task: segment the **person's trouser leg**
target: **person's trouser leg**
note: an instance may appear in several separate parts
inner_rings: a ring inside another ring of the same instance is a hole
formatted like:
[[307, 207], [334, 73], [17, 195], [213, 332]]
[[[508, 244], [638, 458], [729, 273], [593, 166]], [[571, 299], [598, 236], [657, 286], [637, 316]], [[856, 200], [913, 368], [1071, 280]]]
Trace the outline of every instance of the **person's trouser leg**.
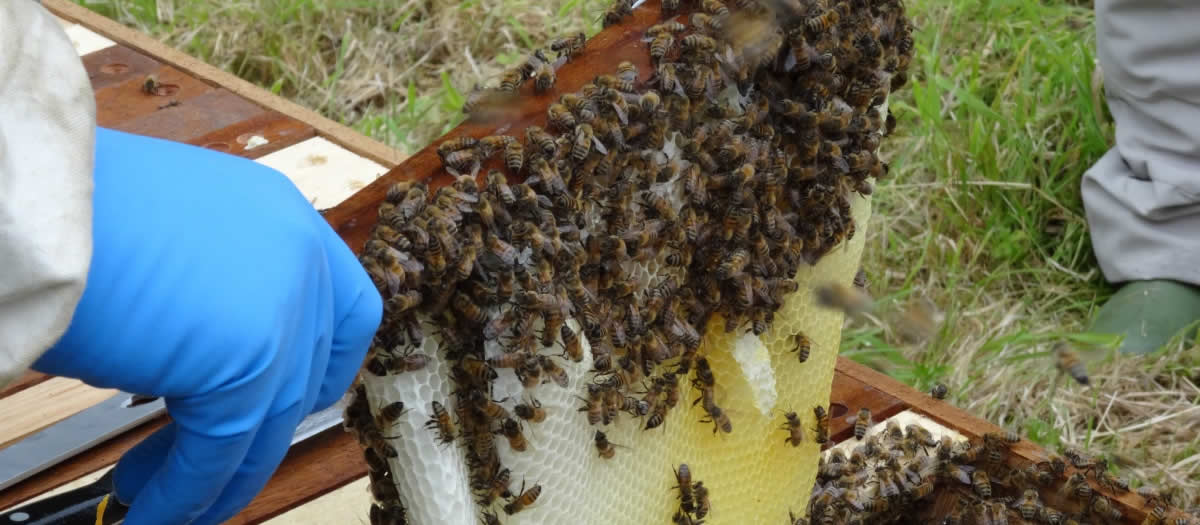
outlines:
[[1105, 277], [1112, 283], [1133, 283], [1118, 293], [1097, 318], [1097, 328], [1126, 332], [1121, 325], [1138, 328], [1126, 337], [1139, 353], [1154, 349], [1145, 347], [1167, 337], [1154, 334], [1177, 329], [1200, 316], [1200, 293], [1193, 287], [1200, 286], [1200, 3], [1188, 1], [1169, 2], [1161, 0], [1096, 0], [1097, 53], [1104, 75], [1108, 105], [1116, 123], [1116, 144], [1083, 177], [1082, 194], [1095, 252]]

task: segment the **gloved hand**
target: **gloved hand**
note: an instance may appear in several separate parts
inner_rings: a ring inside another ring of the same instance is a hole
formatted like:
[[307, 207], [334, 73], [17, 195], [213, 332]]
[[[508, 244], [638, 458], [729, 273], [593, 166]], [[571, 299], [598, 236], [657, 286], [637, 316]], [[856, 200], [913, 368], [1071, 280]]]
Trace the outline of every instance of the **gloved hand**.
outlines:
[[173, 421], [124, 455], [113, 475], [118, 499], [131, 506], [125, 524], [219, 523], [235, 514], [259, 492], [284, 457], [296, 426], [307, 414], [335, 403], [351, 383], [383, 314], [380, 296], [354, 255], [288, 179], [276, 171], [245, 159], [182, 144], [101, 129], [96, 134], [93, 255], [85, 291], [65, 336], [33, 365], [37, 371], [79, 379], [94, 386], [163, 397]]

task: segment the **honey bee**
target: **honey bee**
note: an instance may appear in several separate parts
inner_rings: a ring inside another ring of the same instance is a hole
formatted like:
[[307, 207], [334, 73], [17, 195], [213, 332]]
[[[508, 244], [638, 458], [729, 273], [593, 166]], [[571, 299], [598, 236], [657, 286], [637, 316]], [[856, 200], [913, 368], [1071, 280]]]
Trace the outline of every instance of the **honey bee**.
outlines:
[[578, 410], [586, 413], [589, 424], [594, 425], [599, 424], [603, 416], [604, 407], [603, 404], [603, 392], [599, 386], [594, 384], [588, 384], [588, 399], [579, 398], [586, 404]]
[[549, 125], [563, 131], [574, 129], [577, 123], [574, 115], [564, 104], [558, 103], [554, 103], [549, 106], [547, 110]]
[[716, 49], [717, 44], [714, 38], [701, 34], [693, 33], [683, 38], [680, 43], [682, 51], [691, 55], [699, 55], [706, 54], [711, 55]]
[[797, 354], [799, 362], [803, 363], [807, 361], [810, 355], [811, 349], [811, 340], [802, 332], [798, 332], [791, 337], [795, 343], [793, 350]]
[[495, 370], [488, 365], [486, 361], [475, 358], [462, 359], [455, 367], [461, 369], [461, 373], [479, 383], [485, 383], [494, 379], [497, 377]]
[[698, 519], [702, 518], [710, 512], [711, 507], [708, 489], [704, 486], [702, 481], [697, 481], [693, 486], [693, 490], [696, 503], [695, 517]]
[[617, 65], [617, 71], [616, 76], [617, 82], [614, 87], [619, 91], [627, 93], [634, 93], [634, 84], [638, 75], [637, 67], [629, 61], [624, 61]]
[[785, 441], [794, 447], [799, 445], [803, 440], [803, 429], [798, 415], [793, 411], [785, 414], [786, 421], [781, 428], [787, 430], [789, 434]]
[[558, 365], [548, 356], [543, 355], [539, 357], [539, 363], [543, 370], [550, 378], [556, 384], [563, 388], [567, 388], [569, 381], [569, 377], [565, 370]]
[[519, 173], [523, 167], [525, 155], [523, 145], [519, 142], [515, 140], [506, 142], [504, 152], [504, 160], [506, 168], [514, 173]]
[[811, 34], [818, 35], [822, 34], [828, 31], [830, 27], [837, 24], [840, 20], [840, 16], [837, 10], [829, 9], [817, 16], [805, 20], [805, 26]]
[[1060, 343], [1055, 347], [1056, 361], [1056, 367], [1060, 374], [1065, 373], [1069, 375], [1081, 385], [1089, 385], [1090, 381], [1084, 364], [1079, 357], [1077, 353], [1064, 343]]
[[536, 68], [534, 75], [534, 87], [535, 93], [543, 93], [552, 88], [556, 81], [556, 73], [554, 68], [551, 64], [543, 63]]
[[861, 407], [856, 418], [854, 426], [854, 435], [857, 440], [861, 440], [865, 435], [871, 424], [871, 414], [870, 409], [866, 407]]
[[1166, 509], [1162, 506], [1155, 506], [1146, 516], [1141, 525], [1160, 525], [1165, 523], [1166, 515]]
[[718, 0], [702, 0], [701, 7], [707, 13], [715, 17], [727, 17], [730, 13], [728, 8], [723, 3]]
[[528, 507], [534, 504], [540, 495], [542, 489], [541, 485], [537, 484], [527, 490], [523, 481], [521, 489], [516, 497], [504, 506], [504, 510], [506, 514], [511, 515], [515, 514]]
[[377, 425], [381, 428], [391, 426], [406, 412], [403, 401], [395, 401], [384, 406], [379, 410], [379, 414], [377, 420]]
[[872, 299], [862, 291], [836, 283], [830, 283], [816, 287], [815, 292], [816, 302], [823, 307], [842, 310], [848, 314], [855, 314], [868, 311], [872, 308]]
[[972, 487], [979, 496], [985, 499], [991, 498], [992, 492], [992, 486], [988, 474], [982, 470], [976, 470], [971, 474]]
[[594, 436], [595, 445], [598, 451], [599, 457], [606, 459], [611, 459], [615, 453], [615, 445], [610, 442], [604, 432], [596, 429]]
[[576, 57], [582, 53], [586, 42], [586, 36], [582, 31], [573, 35], [555, 40], [550, 45], [551, 51], [557, 53], [559, 57]]
[[943, 400], [947, 397], [948, 393], [948, 388], [943, 384], [939, 382], [934, 384], [934, 385], [931, 389], [930, 394], [934, 399]]
[[507, 439], [512, 450], [519, 452], [527, 451], [527, 442], [522, 432], [518, 421], [510, 417], [504, 420], [498, 432]]
[[430, 419], [426, 422], [425, 427], [437, 432], [438, 440], [442, 443], [447, 444], [453, 442], [455, 435], [455, 427], [448, 413], [440, 402], [434, 400], [431, 404], [432, 412]]
[[681, 507], [688, 513], [694, 512], [694, 503], [692, 479], [689, 466], [683, 462], [678, 469], [673, 471], [677, 480], [677, 485], [676, 487], [679, 491], [679, 497], [681, 501]]
[[823, 406], [818, 405], [813, 408], [816, 421], [816, 426], [814, 430], [815, 437], [814, 441], [822, 445], [826, 444], [829, 440], [829, 414]]
[[585, 123], [575, 127], [575, 136], [571, 151], [571, 158], [577, 162], [582, 162], [592, 150], [592, 146], [596, 139], [593, 127]]
[[467, 294], [460, 292], [455, 294], [452, 305], [456, 312], [462, 315], [465, 320], [478, 324], [482, 324], [487, 321], [486, 313], [479, 306], [475, 304]]

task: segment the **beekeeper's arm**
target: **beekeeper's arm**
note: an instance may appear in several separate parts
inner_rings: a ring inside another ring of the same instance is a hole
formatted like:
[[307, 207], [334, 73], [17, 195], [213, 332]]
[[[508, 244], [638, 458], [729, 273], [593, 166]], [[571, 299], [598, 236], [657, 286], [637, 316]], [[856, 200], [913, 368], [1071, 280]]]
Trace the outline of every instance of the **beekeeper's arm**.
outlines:
[[113, 476], [118, 501], [130, 505], [125, 524], [222, 523], [252, 500], [282, 461], [301, 418], [336, 402], [354, 378], [382, 316], [382, 301], [360, 263], [309, 202], [283, 174], [250, 160], [193, 146], [94, 127], [93, 94], [75, 52], [55, 20], [32, 0], [0, 0], [0, 124], [3, 152], [0, 162], [0, 264], [4, 264], [0, 343], [4, 345], [4, 374], [11, 377], [32, 361], [33, 370], [82, 380], [93, 386], [164, 397], [171, 422], [123, 455]]
[[92, 89], [75, 50], [57, 22], [35, 2], [28, 0], [0, 1], [0, 384], [5, 384], [20, 374], [64, 333], [83, 291], [92, 249], [92, 175], [95, 110]]

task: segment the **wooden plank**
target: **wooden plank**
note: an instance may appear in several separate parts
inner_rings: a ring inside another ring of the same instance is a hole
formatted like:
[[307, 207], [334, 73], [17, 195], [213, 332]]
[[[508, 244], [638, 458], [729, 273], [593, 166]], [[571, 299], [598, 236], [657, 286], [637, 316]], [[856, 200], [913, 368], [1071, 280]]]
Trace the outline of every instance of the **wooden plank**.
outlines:
[[853, 437], [854, 424], [852, 419], [862, 407], [870, 408], [873, 421], [881, 421], [908, 408], [907, 404], [892, 396], [884, 395], [870, 384], [850, 375], [835, 370], [830, 399], [830, 439], [833, 444]]
[[[169, 107], [170, 102], [189, 103], [193, 99], [217, 90], [217, 88], [190, 76], [179, 70], [168, 66], [162, 66], [152, 72], [163, 85], [159, 94], [148, 94], [143, 91], [143, 85], [146, 79], [145, 75], [126, 78], [122, 81], [95, 90], [96, 112], [97, 122], [104, 126], [123, 130], [127, 130], [127, 123], [133, 122], [143, 116], [152, 115], [165, 109], [178, 109]], [[254, 105], [235, 97], [239, 101], [248, 106]], [[255, 106], [256, 113], [263, 111]]]
[[320, 115], [309, 109], [276, 96], [249, 82], [167, 46], [151, 37], [94, 13], [68, 0], [42, 0], [43, 5], [52, 13], [61, 18], [80, 24], [117, 43], [158, 59], [213, 86], [223, 87], [263, 107], [289, 116], [307, 124], [316, 130], [317, 134], [357, 154], [389, 167], [394, 166], [404, 158], [401, 152], [364, 136], [350, 128]]
[[260, 523], [319, 497], [366, 475], [366, 467], [362, 449], [352, 435], [337, 427], [328, 430], [292, 448], [275, 474], [261, 493], [240, 513], [226, 523], [233, 524], [247, 524]]
[[[937, 400], [926, 393], [919, 392], [889, 376], [847, 359], [839, 357], [835, 367], [836, 372], [870, 385], [882, 396], [891, 397], [907, 405], [913, 410], [943, 425], [954, 429], [971, 439], [980, 439], [986, 433], [1006, 430], [987, 421], [978, 418], [952, 404]], [[1119, 505], [1124, 515], [1122, 523], [1139, 524], [1145, 519], [1144, 499], [1135, 493], [1115, 494], [1101, 488], [1094, 482], [1090, 482], [1094, 490], [1107, 496]], [[1022, 469], [1031, 463], [1037, 463], [1049, 460], [1049, 453], [1038, 445], [1024, 439], [1011, 447], [1006, 463], [1011, 468]], [[1060, 510], [1072, 511], [1078, 508], [1077, 502], [1067, 500], [1056, 490], [1041, 490], [1043, 501]], [[1068, 466], [1067, 475], [1074, 472], [1074, 468]]]
[[[189, 143], [223, 151], [246, 158], [255, 159], [277, 152], [304, 148], [302, 144], [315, 136], [315, 130], [309, 125], [274, 111], [268, 111], [215, 131], [194, 137]], [[295, 182], [292, 173], [283, 172]], [[347, 150], [340, 150], [352, 155]]]
[[52, 376], [32, 371], [27, 372], [9, 384], [0, 389], [0, 400], [15, 393], [50, 379]]
[[645, 29], [661, 21], [660, 2], [652, 0], [635, 9], [633, 15], [618, 25], [610, 27], [588, 40], [582, 56], [565, 64], [556, 72], [557, 80], [553, 88], [540, 95], [533, 94], [532, 81], [522, 88], [519, 99], [506, 109], [504, 119], [470, 119], [439, 139], [325, 214], [326, 219], [356, 253], [362, 247], [377, 216], [377, 209], [390, 185], [403, 180], [417, 180], [429, 182], [435, 188], [452, 180], [442, 167], [436, 148], [441, 142], [463, 136], [480, 137], [500, 133], [522, 137], [524, 129], [530, 125], [546, 126], [546, 108], [562, 94], [577, 91], [601, 72], [613, 72], [621, 61], [630, 61], [639, 68], [639, 82], [644, 82], [650, 75], [649, 55], [642, 39]]
[[81, 409], [102, 401], [116, 394], [116, 390], [94, 388], [74, 379], [52, 378], [3, 398], [5, 403], [0, 403], [0, 449], [28, 435], [36, 432], [76, 413]]
[[54, 489], [86, 475], [115, 464], [122, 454], [168, 422], [167, 416], [162, 416], [141, 425], [91, 449], [86, 453], [64, 461], [9, 488], [0, 492], [0, 508], [7, 508]]
[[[216, 89], [190, 99], [181, 100], [178, 105], [153, 111], [140, 117], [127, 120], [111, 126], [115, 129], [132, 133], [209, 147], [209, 143], [197, 144], [197, 139], [217, 133], [226, 128], [266, 114], [266, 110], [224, 89]], [[223, 142], [217, 150], [228, 151], [232, 147]]]
[[141, 81], [162, 67], [161, 63], [148, 56], [123, 46], [113, 46], [108, 48], [82, 56], [82, 61], [89, 78], [95, 91], [99, 91], [112, 86], [134, 80]]

